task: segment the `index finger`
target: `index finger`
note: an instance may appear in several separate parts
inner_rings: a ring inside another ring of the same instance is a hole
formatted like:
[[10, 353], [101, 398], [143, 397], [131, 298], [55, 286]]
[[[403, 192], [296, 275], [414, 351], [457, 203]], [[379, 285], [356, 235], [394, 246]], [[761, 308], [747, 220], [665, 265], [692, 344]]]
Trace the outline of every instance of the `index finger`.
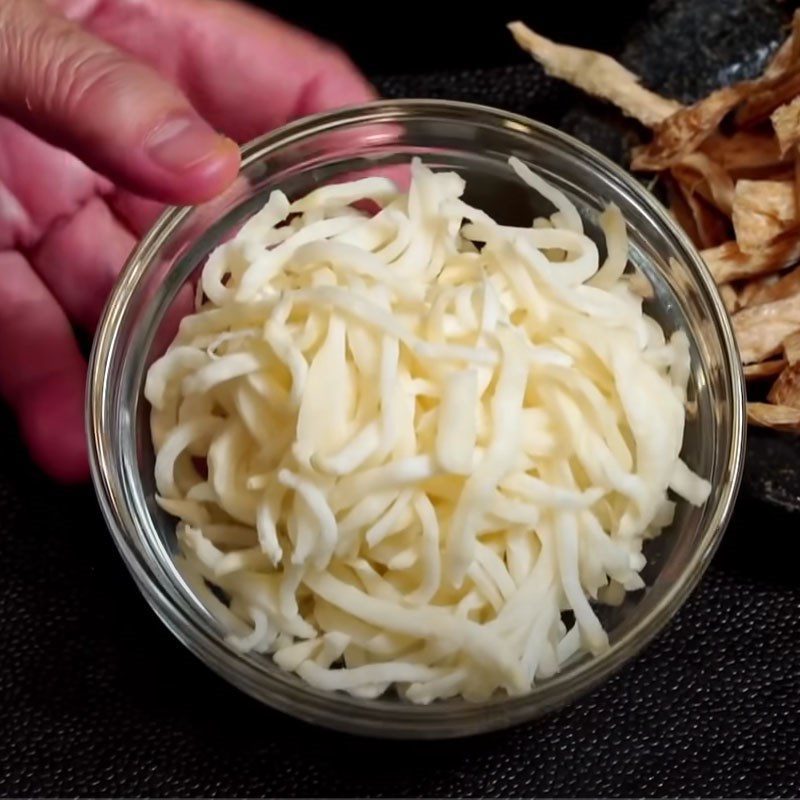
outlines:
[[[264, 12], [227, 0], [143, 0], [100, 3], [89, 13], [83, 12], [83, 23], [97, 35], [152, 64], [181, 87], [198, 111], [214, 126], [241, 143], [300, 116], [366, 102], [376, 97], [374, 90], [345, 54], [335, 47]], [[75, 15], [81, 13], [81, 2], [73, 7]], [[66, 8], [69, 0], [56, 0]]]

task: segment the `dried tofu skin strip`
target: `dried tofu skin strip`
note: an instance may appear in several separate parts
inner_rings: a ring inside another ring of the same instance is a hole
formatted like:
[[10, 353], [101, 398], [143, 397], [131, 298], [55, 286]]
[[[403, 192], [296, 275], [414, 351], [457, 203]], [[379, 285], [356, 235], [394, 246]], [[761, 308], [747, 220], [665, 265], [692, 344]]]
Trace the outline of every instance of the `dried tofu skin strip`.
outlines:
[[718, 286], [718, 290], [725, 306], [727, 312], [731, 314], [738, 310], [742, 305], [739, 294], [734, 287], [727, 283]]
[[796, 146], [793, 151], [794, 159], [794, 166], [793, 173], [790, 177], [793, 183], [794, 203], [795, 209], [800, 209], [800, 158], [797, 157], [800, 155], [800, 149]]
[[[415, 704], [456, 696], [479, 701], [500, 692], [518, 696], [580, 654], [603, 652], [609, 643], [593, 604], [599, 597], [620, 603], [626, 591], [642, 589], [643, 542], [671, 522], [676, 497], [701, 505], [711, 488], [680, 461], [691, 365], [688, 339], [680, 331], [669, 336], [643, 312], [644, 276], [628, 273], [628, 237], [621, 211], [611, 205], [600, 217], [604, 261], [570, 198], [514, 158], [509, 164], [523, 183], [558, 210], [529, 228], [507, 227], [463, 202], [464, 179], [412, 162], [407, 194], [377, 175], [323, 187], [293, 202], [280, 193], [206, 262], [197, 312], [183, 320], [175, 343], [149, 371], [144, 393], [152, 406], [158, 504], [177, 518], [182, 573], [228, 631], [227, 643], [237, 651], [263, 653], [317, 689], [373, 699], [393, 690]], [[561, 619], [566, 609], [575, 615], [569, 631]], [[210, 594], [208, 585], [222, 589], [227, 603]]]
[[800, 60], [800, 13], [796, 12], [793, 16], [791, 32], [782, 44], [777, 49], [764, 70], [764, 78], [774, 78], [786, 72], [792, 65]]
[[781, 169], [789, 160], [782, 154], [774, 136], [767, 134], [748, 131], [736, 131], [729, 135], [718, 132], [713, 133], [703, 142], [700, 151], [710, 157], [728, 174], [733, 177], [753, 177]]
[[652, 142], [634, 150], [631, 166], [633, 170], [652, 171], [659, 171], [676, 165], [689, 154], [695, 151], [713, 134], [724, 117], [743, 100], [749, 88], [749, 84], [738, 84], [717, 90], [691, 106], [682, 109], [666, 119], [656, 127]]
[[717, 246], [724, 242], [729, 236], [729, 226], [726, 218], [700, 194], [693, 191], [691, 187], [681, 180], [676, 181], [677, 190], [681, 195], [686, 208], [691, 216], [692, 224], [689, 229], [697, 246], [702, 249], [709, 249]]
[[780, 374], [777, 380], [771, 388], [767, 398], [770, 403], [793, 408], [800, 410], [800, 365], [796, 362], [787, 366]]
[[745, 364], [759, 362], [779, 352], [784, 339], [800, 327], [800, 294], [750, 308], [743, 309], [735, 314], [732, 319], [742, 360]]
[[533, 31], [521, 22], [512, 22], [509, 27], [517, 43], [540, 63], [547, 74], [564, 81], [594, 96], [614, 104], [626, 115], [632, 117], [648, 127], [655, 127], [681, 108], [681, 104], [676, 101], [663, 97], [641, 86], [639, 78], [610, 56], [594, 51], [558, 44]]
[[672, 173], [680, 183], [693, 193], [700, 192], [706, 201], [711, 203], [724, 214], [730, 216], [733, 209], [735, 188], [734, 183], [726, 169], [715, 160], [704, 153], [694, 152], [684, 157], [681, 162], [672, 168]]
[[790, 181], [760, 180], [761, 181], [741, 180], [736, 183], [732, 212], [732, 218], [737, 244], [743, 253], [757, 253], [780, 236], [798, 225], [794, 183]]
[[702, 243], [703, 238], [698, 227], [693, 209], [689, 204], [686, 198], [686, 191], [679, 182], [672, 175], [668, 175], [668, 179], [665, 183], [668, 197], [668, 207], [675, 220], [689, 237], [695, 246], [702, 249]]
[[800, 267], [796, 267], [782, 276], [774, 275], [750, 282], [739, 292], [739, 302], [742, 307], [751, 307], [787, 298], [800, 292]]
[[770, 119], [775, 132], [780, 150], [781, 156], [785, 156], [800, 143], [800, 95], [781, 106], [772, 113]]
[[786, 359], [771, 359], [765, 361], [753, 364], [746, 364], [743, 368], [745, 378], [749, 381], [760, 380], [777, 376], [783, 371], [787, 364]]
[[743, 253], [737, 243], [732, 241], [702, 251], [701, 254], [718, 284], [753, 278], [777, 272], [796, 263], [800, 257], [800, 237], [792, 235], [774, 242], [757, 253]]
[[756, 125], [770, 118], [774, 111], [790, 101], [800, 93], [800, 64], [794, 62], [786, 71], [772, 78], [763, 78], [759, 81], [747, 92], [743, 101], [735, 116], [736, 124], [743, 127]]
[[761, 78], [753, 82], [753, 90], [741, 108], [737, 112], [736, 121], [740, 126], [752, 125], [768, 117], [773, 110], [784, 103], [783, 97], [790, 99], [797, 94], [796, 86], [800, 61], [800, 14], [796, 11], [793, 16], [790, 34], [777, 50], [767, 65]]
[[747, 414], [748, 422], [757, 426], [779, 431], [792, 432], [796, 433], [800, 432], [800, 409], [766, 403], [747, 403]]
[[789, 364], [793, 365], [800, 361], [800, 329], [785, 338], [782, 343], [783, 352], [786, 360]]

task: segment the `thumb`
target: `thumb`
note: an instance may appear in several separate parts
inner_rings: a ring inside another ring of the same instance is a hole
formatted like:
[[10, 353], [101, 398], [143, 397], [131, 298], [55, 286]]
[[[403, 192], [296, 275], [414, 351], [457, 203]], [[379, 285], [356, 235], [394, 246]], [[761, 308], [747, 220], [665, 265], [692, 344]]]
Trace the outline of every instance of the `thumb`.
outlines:
[[216, 195], [234, 180], [240, 160], [236, 144], [216, 133], [195, 111], [182, 93], [147, 66], [136, 61], [48, 9], [41, 0], [1, 0], [0, 5], [0, 111], [49, 142], [70, 151], [94, 169], [131, 190], [167, 203], [195, 203]]

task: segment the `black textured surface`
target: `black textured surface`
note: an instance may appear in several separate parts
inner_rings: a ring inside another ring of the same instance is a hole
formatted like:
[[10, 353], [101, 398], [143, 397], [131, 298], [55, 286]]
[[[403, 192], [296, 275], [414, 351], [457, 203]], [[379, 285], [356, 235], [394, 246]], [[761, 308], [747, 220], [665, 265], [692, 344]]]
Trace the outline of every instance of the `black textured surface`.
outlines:
[[[788, 796], [800, 794], [800, 581], [797, 564], [800, 517], [800, 440], [757, 434], [752, 437], [747, 478], [732, 527], [703, 582], [670, 627], [636, 660], [600, 689], [565, 710], [519, 729], [470, 740], [419, 744], [359, 740], [302, 725], [258, 705], [212, 675], [171, 637], [146, 607], [113, 548], [90, 491], [55, 488], [28, 465], [8, 416], [0, 414], [0, 565], [0, 795], [502, 796], [515, 795], [600, 796]], [[650, 80], [691, 94], [725, 67], [713, 58], [690, 58], [729, 38], [680, 26], [695, 25], [698, 5], [718, 9], [717, 19], [746, 30], [742, 41], [770, 46], [778, 35], [779, 15], [774, 6], [754, 0], [687, 2], [655, 3], [657, 13], [625, 51], [629, 63], [654, 76]], [[528, 64], [507, 69], [382, 80], [381, 87], [389, 96], [428, 95], [490, 103], [558, 123], [614, 154], [621, 154], [619, 134], [626, 129], [593, 103], [576, 105], [576, 94], [544, 80], [538, 68]], [[667, 74], [661, 70], [659, 58], [680, 39], [682, 62]], [[738, 50], [732, 43], [721, 60], [730, 65]], [[734, 5], [744, 16], [728, 13]]]
[[527, 58], [509, 45], [509, 37], [504, 25], [512, 19], [529, 18], [543, 34], [556, 40], [569, 41], [577, 45], [617, 51], [627, 39], [631, 28], [657, 0], [612, 0], [602, 3], [579, 0], [533, 4], [530, 0], [497, 0], [457, 11], [452, 4], [427, 0], [407, 0], [386, 21], [379, 16], [342, 13], [342, 4], [299, 3], [295, 0], [247, 0], [290, 21], [336, 42], [369, 74], [394, 75], [404, 71], [419, 75], [443, 70], [487, 68], [512, 63], [523, 63]]

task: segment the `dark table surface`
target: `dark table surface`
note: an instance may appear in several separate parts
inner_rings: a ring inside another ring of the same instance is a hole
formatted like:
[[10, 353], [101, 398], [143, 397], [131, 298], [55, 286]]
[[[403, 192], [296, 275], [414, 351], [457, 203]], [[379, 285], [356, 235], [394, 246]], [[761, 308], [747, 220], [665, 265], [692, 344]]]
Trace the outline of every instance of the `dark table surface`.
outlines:
[[[118, 558], [89, 488], [70, 489], [53, 486], [29, 464], [9, 418], [0, 412], [0, 565], [0, 795], [498, 796], [517, 795], [787, 796], [800, 794], [800, 581], [797, 556], [800, 533], [800, 440], [751, 435], [747, 474], [733, 523], [703, 582], [667, 630], [643, 654], [590, 696], [537, 722], [509, 731], [463, 741], [415, 744], [356, 739], [306, 726], [262, 707], [225, 684], [186, 652], [150, 612]], [[684, 99], [758, 69], [792, 9], [766, 0], [662, 0], [629, 5], [592, 4], [589, 15], [575, 14], [573, 41], [601, 43], [643, 74], [650, 85]], [[468, 58], [456, 41], [399, 75], [397, 45], [355, 47], [356, 58], [371, 69], [381, 90], [391, 96], [438, 96], [489, 103], [555, 123], [619, 159], [632, 132], [613, 113], [542, 77], [541, 71], [490, 30], [485, 51]], [[484, 13], [461, 13], [455, 33], [445, 16], [431, 23], [476, 47], [476, 26], [489, 27], [521, 12], [502, 2]], [[543, 28], [569, 36], [567, 8], [580, 9], [575, 3], [558, 5]], [[461, 53], [448, 61], [457, 69], [441, 70], [446, 53]], [[602, 6], [607, 24], [591, 31]], [[419, 37], [430, 45], [436, 38], [426, 27]], [[411, 37], [414, 25], [407, 22], [398, 35]], [[538, 25], [535, 7], [523, 15]], [[315, 17], [317, 29], [326, 29], [325, 16]]]

